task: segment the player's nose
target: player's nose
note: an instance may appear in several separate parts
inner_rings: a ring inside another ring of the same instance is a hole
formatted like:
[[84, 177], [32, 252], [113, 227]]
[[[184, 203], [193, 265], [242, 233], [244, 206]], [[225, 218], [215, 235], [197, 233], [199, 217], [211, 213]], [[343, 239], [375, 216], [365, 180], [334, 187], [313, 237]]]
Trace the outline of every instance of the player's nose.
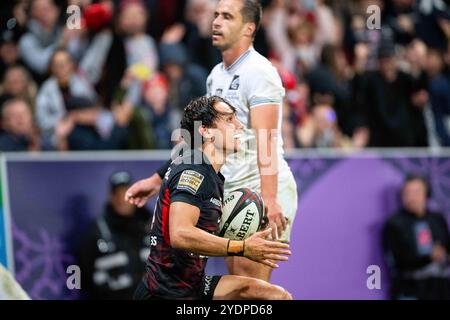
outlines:
[[239, 130], [243, 129], [244, 127], [242, 123], [236, 118], [234, 122], [235, 126], [236, 129]]

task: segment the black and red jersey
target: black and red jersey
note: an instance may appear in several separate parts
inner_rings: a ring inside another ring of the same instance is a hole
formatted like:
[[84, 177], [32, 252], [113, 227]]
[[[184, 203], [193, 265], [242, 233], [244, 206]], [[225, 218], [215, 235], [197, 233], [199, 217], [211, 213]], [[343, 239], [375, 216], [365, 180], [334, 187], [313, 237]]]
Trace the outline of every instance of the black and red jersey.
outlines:
[[200, 208], [200, 215], [196, 227], [213, 234], [217, 232], [221, 215], [224, 177], [219, 173], [217, 174], [205, 155], [198, 149], [173, 161], [165, 174], [158, 199], [156, 205], [150, 233], [150, 252], [147, 263], [147, 272], [145, 282], [151, 296], [155, 298], [182, 299], [200, 299], [202, 284], [207, 258], [187, 251], [172, 248], [169, 231], [170, 214], [169, 212], [170, 204], [176, 202], [184, 202]]

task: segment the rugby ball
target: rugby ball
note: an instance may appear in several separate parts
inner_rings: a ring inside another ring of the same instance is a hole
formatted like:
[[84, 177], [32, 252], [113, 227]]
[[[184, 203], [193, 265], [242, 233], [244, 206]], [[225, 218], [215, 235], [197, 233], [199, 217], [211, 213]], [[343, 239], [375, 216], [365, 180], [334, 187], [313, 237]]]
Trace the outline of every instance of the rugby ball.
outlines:
[[222, 237], [233, 240], [243, 240], [260, 230], [260, 229], [265, 217], [264, 203], [259, 193], [248, 188], [240, 188], [229, 193], [225, 196], [224, 203], [222, 210], [222, 216], [219, 225], [219, 236]]

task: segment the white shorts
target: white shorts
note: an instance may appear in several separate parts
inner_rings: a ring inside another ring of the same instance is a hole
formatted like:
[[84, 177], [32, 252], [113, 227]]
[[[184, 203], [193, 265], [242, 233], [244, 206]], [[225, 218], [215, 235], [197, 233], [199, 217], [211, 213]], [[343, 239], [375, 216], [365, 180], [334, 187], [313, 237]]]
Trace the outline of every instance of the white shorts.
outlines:
[[[289, 244], [293, 224], [297, 211], [298, 202], [297, 185], [292, 173], [289, 170], [288, 174], [284, 173], [282, 178], [279, 177], [277, 200], [287, 221], [286, 228], [278, 239]], [[259, 178], [258, 179], [250, 182], [249, 180], [238, 183], [228, 184], [225, 180], [225, 189], [224, 193], [226, 194], [234, 190], [241, 188], [249, 188], [260, 193], [261, 193]]]

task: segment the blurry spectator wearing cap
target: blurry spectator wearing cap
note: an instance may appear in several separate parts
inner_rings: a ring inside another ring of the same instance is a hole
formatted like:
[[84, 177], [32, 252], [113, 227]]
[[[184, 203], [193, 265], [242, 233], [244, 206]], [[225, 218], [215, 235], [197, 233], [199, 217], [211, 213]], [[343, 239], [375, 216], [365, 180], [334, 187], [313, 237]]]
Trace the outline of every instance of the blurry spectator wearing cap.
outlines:
[[33, 117], [30, 108], [24, 100], [16, 99], [12, 99], [5, 102], [1, 107], [1, 120], [0, 143], [0, 151], [36, 151], [40, 149], [40, 140], [37, 129], [33, 121]]
[[36, 115], [38, 124], [42, 132], [46, 150], [57, 148], [54, 133], [55, 128], [67, 113], [67, 101], [72, 97], [86, 97], [87, 99], [94, 100], [96, 96], [95, 92], [91, 85], [83, 76], [78, 73], [74, 62], [69, 52], [64, 49], [59, 49], [53, 53], [50, 64], [51, 77], [43, 83], [38, 93], [36, 103]]
[[145, 207], [137, 208], [124, 200], [125, 191], [132, 183], [132, 179], [129, 173], [125, 171], [118, 171], [111, 175], [109, 181], [109, 198], [106, 204], [102, 215], [97, 218], [84, 236], [77, 254], [82, 277], [81, 282], [81, 297], [85, 299], [101, 299], [108, 300], [131, 299], [137, 285], [143, 276], [150, 243], [146, 230], [146, 226], [150, 222], [151, 214]]
[[147, 121], [153, 129], [156, 142], [156, 148], [161, 149], [171, 149], [173, 145], [172, 140], [172, 133], [179, 125], [181, 118], [179, 110], [174, 110], [169, 102], [169, 86], [167, 78], [161, 73], [157, 73], [150, 80], [145, 83], [144, 90], [144, 106], [143, 110]]
[[1, 104], [8, 99], [13, 98], [21, 99], [25, 101], [29, 106], [34, 114], [35, 103], [37, 94], [37, 88], [36, 84], [31, 77], [30, 73], [23, 67], [19, 65], [15, 65], [8, 68], [4, 76], [3, 81], [0, 86], [0, 104]]
[[160, 45], [160, 54], [161, 68], [168, 80], [169, 84], [169, 100], [172, 107], [182, 110], [192, 99], [206, 94], [206, 87], [205, 85], [207, 77], [206, 71], [201, 67], [195, 64], [189, 62], [187, 52], [183, 44], [179, 43], [164, 42], [165, 40], [163, 35], [163, 41]]
[[394, 44], [390, 43], [385, 43], [380, 48], [378, 52], [379, 70], [375, 72], [370, 72], [356, 77], [354, 82], [360, 85], [357, 91], [359, 98], [354, 102], [358, 104], [362, 119], [361, 123], [366, 125], [370, 132], [370, 140], [369, 145], [376, 147], [416, 147], [428, 145], [426, 128], [423, 113], [423, 104], [417, 105], [414, 96], [416, 88], [414, 79], [409, 75], [403, 72], [398, 69]]
[[389, 268], [391, 280], [391, 298], [396, 299], [450, 299], [449, 257], [450, 251], [450, 236], [447, 222], [442, 214], [430, 211], [427, 207], [427, 201], [432, 195], [429, 183], [420, 175], [409, 175], [404, 181], [401, 191], [402, 208], [385, 222], [383, 230], [383, 245], [386, 261]]

